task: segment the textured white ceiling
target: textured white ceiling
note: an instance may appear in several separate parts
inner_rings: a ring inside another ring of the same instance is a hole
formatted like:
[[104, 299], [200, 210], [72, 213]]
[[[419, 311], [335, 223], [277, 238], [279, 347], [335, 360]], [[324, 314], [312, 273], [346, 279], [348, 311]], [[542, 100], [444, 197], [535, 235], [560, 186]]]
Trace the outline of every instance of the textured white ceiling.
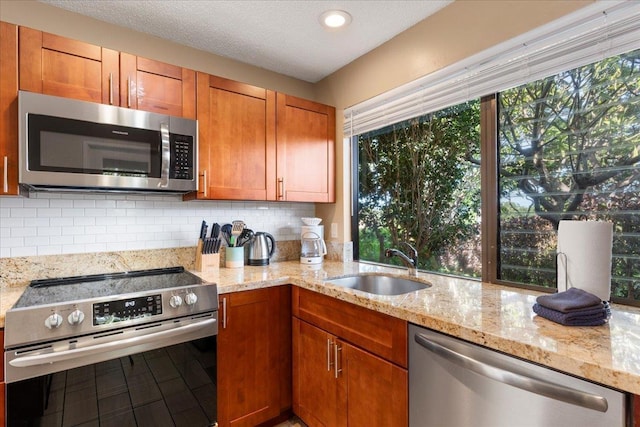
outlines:
[[[120, 26], [132, 29], [310, 82], [316, 82], [390, 39], [449, 4], [454, 0], [375, 1], [341, 0], [238, 0], [234, 1], [218, 0], [39, 0], [45, 3]], [[353, 17], [352, 25], [342, 30], [326, 31], [319, 24], [319, 14], [330, 9], [347, 10]]]

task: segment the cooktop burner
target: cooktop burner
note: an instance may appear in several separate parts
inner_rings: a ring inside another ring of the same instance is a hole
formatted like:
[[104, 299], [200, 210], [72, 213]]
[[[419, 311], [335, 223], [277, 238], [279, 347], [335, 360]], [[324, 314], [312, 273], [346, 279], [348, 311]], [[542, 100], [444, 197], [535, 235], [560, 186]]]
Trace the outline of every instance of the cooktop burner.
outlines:
[[168, 325], [201, 315], [217, 317], [218, 301], [216, 284], [204, 281], [181, 267], [167, 268], [39, 280], [32, 281], [13, 307], [5, 313], [5, 348], [79, 337], [127, 328], [144, 328], [164, 322]]
[[166, 268], [142, 270], [114, 273], [35, 280], [31, 282], [13, 308], [29, 307], [38, 305], [60, 303], [95, 298], [105, 297], [180, 287], [205, 284], [205, 282], [195, 275], [185, 271], [183, 267]]

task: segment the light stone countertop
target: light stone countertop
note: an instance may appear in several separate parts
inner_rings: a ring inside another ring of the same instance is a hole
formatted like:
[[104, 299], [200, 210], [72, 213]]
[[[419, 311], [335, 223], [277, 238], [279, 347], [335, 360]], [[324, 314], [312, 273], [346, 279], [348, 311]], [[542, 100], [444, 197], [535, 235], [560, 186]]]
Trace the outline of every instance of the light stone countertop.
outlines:
[[[329, 278], [357, 273], [385, 273], [406, 276], [406, 270], [355, 262], [346, 263], [325, 261], [318, 269], [302, 265], [296, 261], [274, 263], [266, 267], [222, 268], [211, 272], [195, 273], [205, 280], [216, 283], [220, 294], [287, 284], [292, 284], [397, 317], [413, 323], [596, 382], [640, 395], [640, 308], [612, 304], [612, 316], [608, 324], [597, 327], [566, 327], [536, 316], [531, 309], [539, 292], [444, 276], [420, 273], [418, 279], [433, 284], [430, 288], [397, 296], [378, 296], [324, 283]], [[0, 303], [0, 326], [4, 325], [4, 314], [20, 296], [24, 286], [3, 287]]]

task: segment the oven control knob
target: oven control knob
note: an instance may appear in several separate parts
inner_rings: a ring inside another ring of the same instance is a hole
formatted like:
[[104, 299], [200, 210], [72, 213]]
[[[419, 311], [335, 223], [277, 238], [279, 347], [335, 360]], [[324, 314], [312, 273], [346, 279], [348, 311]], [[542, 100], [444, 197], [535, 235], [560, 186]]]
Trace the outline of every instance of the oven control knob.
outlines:
[[174, 295], [170, 297], [169, 303], [171, 307], [176, 308], [180, 307], [182, 305], [182, 301], [183, 302], [181, 297], [177, 295]]
[[198, 299], [196, 294], [192, 292], [190, 292], [185, 295], [185, 303], [190, 306], [195, 304], [196, 303]]
[[59, 327], [63, 324], [63, 319], [61, 315], [57, 313], [54, 313], [47, 317], [47, 318], [44, 323], [46, 327], [50, 329], [54, 329]]
[[80, 324], [84, 320], [84, 316], [85, 317], [83, 312], [77, 309], [72, 312], [69, 315], [67, 319], [68, 320], [69, 324], [74, 325]]

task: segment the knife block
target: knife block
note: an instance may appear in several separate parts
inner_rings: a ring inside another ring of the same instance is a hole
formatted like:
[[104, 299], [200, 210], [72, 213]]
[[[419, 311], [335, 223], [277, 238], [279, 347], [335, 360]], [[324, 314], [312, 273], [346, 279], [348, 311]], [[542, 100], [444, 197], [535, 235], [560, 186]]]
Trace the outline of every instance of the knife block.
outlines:
[[202, 240], [199, 240], [196, 250], [195, 270], [201, 272], [214, 271], [219, 269], [220, 265], [220, 253], [204, 254], [202, 252], [202, 248], [203, 244]]

